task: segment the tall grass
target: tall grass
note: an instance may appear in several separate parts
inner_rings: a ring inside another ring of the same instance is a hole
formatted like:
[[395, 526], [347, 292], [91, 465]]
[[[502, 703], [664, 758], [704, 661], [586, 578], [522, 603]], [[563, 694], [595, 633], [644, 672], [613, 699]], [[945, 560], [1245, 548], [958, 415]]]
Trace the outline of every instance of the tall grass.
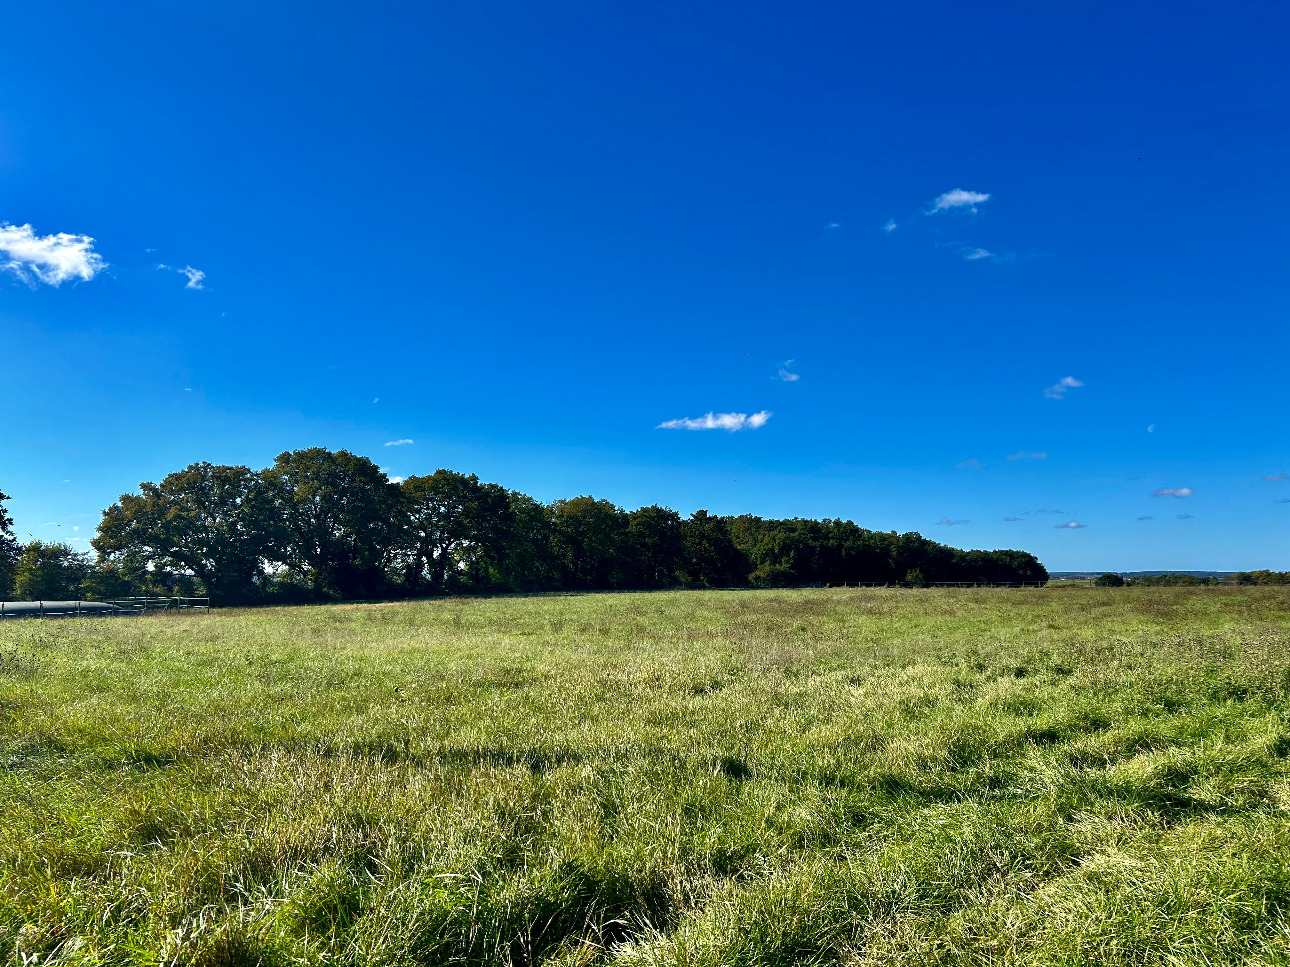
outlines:
[[12, 963], [249, 965], [254, 964], [1190, 964], [1290, 964], [1290, 648], [1290, 588], [886, 591], [705, 592], [441, 601], [0, 624], [0, 950]]

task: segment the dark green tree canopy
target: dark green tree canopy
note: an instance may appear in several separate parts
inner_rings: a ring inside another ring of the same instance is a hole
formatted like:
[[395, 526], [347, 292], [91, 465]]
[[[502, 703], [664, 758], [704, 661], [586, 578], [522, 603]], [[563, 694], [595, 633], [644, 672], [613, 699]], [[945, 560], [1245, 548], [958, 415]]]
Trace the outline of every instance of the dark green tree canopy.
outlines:
[[260, 477], [245, 466], [219, 466], [202, 462], [164, 477], [160, 485], [141, 483], [139, 495], [123, 495], [118, 503], [105, 510], [93, 545], [105, 561], [115, 562], [128, 572], [151, 566], [193, 572], [217, 604], [227, 604], [253, 600], [265, 580], [264, 561], [277, 527], [267, 489]]
[[81, 597], [81, 585], [94, 568], [88, 555], [74, 551], [68, 544], [33, 541], [23, 547], [15, 569], [15, 593], [20, 600], [75, 600]]
[[11, 498], [0, 491], [0, 600], [12, 595], [15, 570], [20, 553], [19, 546], [12, 529], [13, 521], [4, 503]]
[[262, 476], [276, 514], [272, 544], [278, 558], [317, 590], [344, 598], [378, 596], [385, 587], [385, 567], [392, 558], [397, 538], [404, 525], [400, 513], [404, 503], [399, 490], [371, 460], [343, 450], [335, 453], [320, 447], [281, 453]]
[[441, 469], [431, 475], [410, 477], [401, 484], [406, 530], [402, 551], [404, 581], [411, 590], [442, 592], [469, 580], [472, 576], [477, 580], [497, 564], [505, 538], [511, 528], [509, 494], [496, 484], [481, 484], [478, 477]]
[[765, 519], [751, 515], [724, 518], [701, 509], [687, 518], [656, 504], [626, 511], [607, 500], [581, 496], [548, 504], [448, 468], [393, 483], [373, 461], [349, 452], [312, 448], [282, 453], [266, 471], [198, 463], [127, 495], [105, 512], [94, 544], [101, 561], [82, 586], [117, 595], [127, 588], [168, 594], [189, 586], [204, 589], [219, 603], [277, 600], [326, 600], [453, 593], [691, 587], [1043, 582], [1048, 574], [1034, 556], [1017, 550], [957, 550], [914, 533], [874, 532], [847, 520]]

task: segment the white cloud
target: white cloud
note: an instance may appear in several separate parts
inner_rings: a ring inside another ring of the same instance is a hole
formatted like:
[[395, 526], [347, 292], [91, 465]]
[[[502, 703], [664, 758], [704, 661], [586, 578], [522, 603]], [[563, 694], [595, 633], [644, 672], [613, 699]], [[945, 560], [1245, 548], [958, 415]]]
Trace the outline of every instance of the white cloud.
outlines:
[[747, 429], [756, 429], [762, 427], [772, 415], [771, 411], [764, 410], [750, 415], [742, 413], [719, 413], [709, 412], [700, 418], [684, 418], [669, 420], [659, 424], [657, 428], [668, 429], [701, 430], [722, 429], [731, 432]]
[[1186, 498], [1193, 496], [1193, 490], [1188, 487], [1179, 487], [1177, 488], [1165, 487], [1155, 489], [1151, 494], [1152, 497], [1163, 497]]
[[977, 471], [984, 469], [983, 465], [974, 457], [956, 464], [956, 467], [960, 469], [967, 469]]
[[1085, 385], [1083, 382], [1070, 376], [1062, 377], [1055, 385], [1044, 389], [1044, 397], [1052, 399], [1063, 399], [1067, 391], [1071, 388], [1081, 387]]
[[403, 482], [405, 478], [401, 476], [393, 476], [388, 478], [390, 482], [395, 484], [399, 484]]
[[374, 397], [373, 401], [373, 404], [379, 403], [379, 397]]
[[831, 222], [825, 226], [825, 230], [833, 230], [838, 229], [842, 227], [841, 223]]
[[893, 220], [889, 220], [883, 227], [883, 231], [889, 234], [895, 231], [898, 227], [897, 223]]
[[970, 520], [943, 518], [936, 522], [937, 525], [952, 526], [971, 524]]
[[1036, 459], [1040, 460], [1044, 459], [1048, 456], [1046, 452], [1028, 452], [1023, 450], [1013, 454], [1009, 454], [1004, 457], [1009, 461], [1014, 461], [1026, 459]]
[[800, 374], [793, 373], [787, 368], [793, 364], [794, 360], [791, 359], [784, 362], [782, 366], [778, 371], [778, 378], [783, 381], [788, 382], [798, 381], [800, 378]]
[[1062, 524], [1055, 525], [1055, 529], [1078, 529], [1086, 527], [1086, 525], [1075, 520], [1072, 520]]
[[414, 444], [414, 440], [409, 438], [400, 439], [387, 442], [383, 445], [387, 447], [409, 445]]
[[186, 276], [188, 281], [184, 288], [200, 290], [204, 288], [202, 281], [206, 277], [206, 273], [200, 270], [187, 266], [183, 268], [177, 268], [164, 263], [160, 263], [156, 266], [158, 270], [170, 270]]
[[992, 257], [994, 253], [982, 248], [970, 248], [962, 250], [962, 257], [966, 260], [978, 260]]
[[40, 282], [57, 287], [66, 281], [74, 279], [88, 281], [108, 265], [93, 249], [94, 238], [63, 233], [45, 236], [36, 236], [30, 224], [18, 226], [0, 221], [0, 270], [11, 272], [31, 287]]
[[940, 195], [926, 214], [933, 214], [937, 212], [961, 208], [966, 208], [972, 212], [977, 212], [977, 206], [989, 200], [991, 196], [987, 193], [975, 192], [957, 188]]
[[1156, 425], [1155, 423], [1148, 425], [1147, 430], [1148, 433], [1154, 433]]

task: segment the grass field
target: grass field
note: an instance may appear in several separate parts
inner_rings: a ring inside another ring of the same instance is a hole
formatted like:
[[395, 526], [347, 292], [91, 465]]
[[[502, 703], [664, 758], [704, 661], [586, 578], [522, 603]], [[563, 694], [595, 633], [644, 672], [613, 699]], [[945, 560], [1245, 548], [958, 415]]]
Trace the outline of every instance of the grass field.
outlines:
[[1042, 590], [697, 592], [443, 601], [0, 624], [0, 956], [16, 964], [623, 964], [1290, 964], [1290, 589], [1077, 589]]

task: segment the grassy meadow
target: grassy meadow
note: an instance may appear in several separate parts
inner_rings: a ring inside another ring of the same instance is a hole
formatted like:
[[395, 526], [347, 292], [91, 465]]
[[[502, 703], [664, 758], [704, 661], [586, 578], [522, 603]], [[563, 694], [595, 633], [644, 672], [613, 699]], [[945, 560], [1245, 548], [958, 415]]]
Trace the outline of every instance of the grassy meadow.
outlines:
[[1290, 588], [1070, 588], [1039, 590], [820, 590], [666, 593], [453, 600], [0, 624], [0, 960], [15, 964], [511, 964], [716, 965], [791, 964], [1290, 964]]

